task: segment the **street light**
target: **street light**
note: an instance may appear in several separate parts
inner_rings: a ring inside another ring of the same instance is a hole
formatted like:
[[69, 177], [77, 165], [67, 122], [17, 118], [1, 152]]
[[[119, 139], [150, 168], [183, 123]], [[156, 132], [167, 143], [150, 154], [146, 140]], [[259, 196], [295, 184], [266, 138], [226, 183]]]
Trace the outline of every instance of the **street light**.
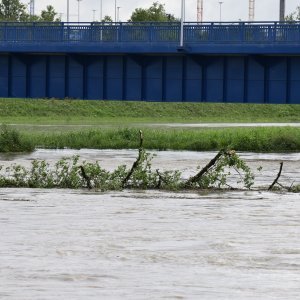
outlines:
[[69, 0], [67, 0], [67, 23], [69, 23]]
[[114, 1], [115, 5], [115, 22], [117, 22], [117, 0]]
[[81, 0], [77, 0], [78, 4], [78, 24], [80, 21], [80, 1], [83, 1]]
[[95, 9], [91, 10], [93, 11], [93, 22], [95, 22], [95, 14], [96, 10]]
[[103, 17], [102, 19], [103, 12], [102, 7], [103, 9], [102, 3], [103, 5], [102, 0], [100, 0], [100, 22], [102, 22]]
[[183, 35], [184, 27], [185, 11], [185, 0], [181, 0], [181, 18], [180, 35], [180, 47], [183, 47], [183, 43], [184, 33]]
[[222, 4], [225, 2], [219, 1], [220, 9], [220, 24], [222, 20]]
[[120, 22], [120, 8], [122, 7], [118, 6], [117, 9], [117, 22]]
[[280, 22], [284, 22], [285, 20], [285, 0], [280, 0], [280, 11], [279, 18]]

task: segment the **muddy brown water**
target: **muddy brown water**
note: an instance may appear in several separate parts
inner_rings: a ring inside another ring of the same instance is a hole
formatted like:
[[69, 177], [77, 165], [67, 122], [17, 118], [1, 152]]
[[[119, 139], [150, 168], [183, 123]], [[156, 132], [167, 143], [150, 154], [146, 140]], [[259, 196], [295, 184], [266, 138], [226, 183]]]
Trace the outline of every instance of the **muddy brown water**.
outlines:
[[[68, 190], [0, 189], [0, 299], [75, 299], [269, 299], [300, 299], [300, 195], [296, 194], [258, 191], [235, 191], [206, 193], [196, 192], [182, 193], [151, 191], [129, 191], [100, 193], [96, 191]], [[89, 161], [99, 160], [106, 168], [111, 169], [122, 163], [131, 164], [137, 155], [135, 150], [112, 151], [86, 150], [39, 150], [29, 155], [0, 155], [1, 164], [8, 165], [13, 162], [29, 165], [32, 159], [46, 159], [53, 163], [63, 156], [77, 154]], [[284, 161], [282, 183], [291, 184], [294, 180], [300, 182], [299, 174], [300, 154], [264, 154], [242, 153], [241, 155], [255, 171], [257, 178], [256, 186], [267, 185], [276, 177], [280, 161]], [[181, 169], [185, 177], [195, 173], [197, 164], [204, 165], [216, 153], [176, 152], [156, 152], [153, 165], [163, 169]], [[263, 167], [261, 172], [257, 171], [258, 165]]]

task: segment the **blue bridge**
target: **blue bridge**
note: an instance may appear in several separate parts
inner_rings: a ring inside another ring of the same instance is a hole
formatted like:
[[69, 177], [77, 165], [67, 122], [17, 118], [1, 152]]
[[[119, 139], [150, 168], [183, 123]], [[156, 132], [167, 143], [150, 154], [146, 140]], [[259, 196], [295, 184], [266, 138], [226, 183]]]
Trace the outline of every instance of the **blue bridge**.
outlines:
[[183, 29], [183, 45], [180, 45], [181, 27], [178, 23], [42, 23], [0, 22], [0, 97], [57, 98], [159, 101], [274, 103], [300, 103], [300, 23], [261, 22], [243, 23], [185, 23]]

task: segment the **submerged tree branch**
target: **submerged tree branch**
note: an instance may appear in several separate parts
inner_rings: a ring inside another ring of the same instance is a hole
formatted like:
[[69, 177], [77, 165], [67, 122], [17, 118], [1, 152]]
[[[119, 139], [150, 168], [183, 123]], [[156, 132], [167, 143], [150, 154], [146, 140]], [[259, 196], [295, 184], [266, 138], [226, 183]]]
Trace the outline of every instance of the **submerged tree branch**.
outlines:
[[203, 169], [194, 176], [188, 179], [188, 180], [185, 184], [186, 187], [188, 187], [194, 183], [200, 180], [201, 177], [210, 170], [210, 168], [214, 166], [219, 159], [225, 153], [224, 150], [222, 150], [217, 153], [217, 154]]
[[88, 189], [92, 189], [91, 181], [89, 175], [88, 177], [83, 166], [79, 166], [81, 173], [82, 176], [86, 181]]
[[268, 189], [269, 191], [273, 189], [273, 188], [276, 183], [278, 184], [278, 181], [281, 175], [283, 166], [283, 162], [280, 163], [280, 168], [278, 173], [277, 176], [273, 182], [269, 187]]
[[139, 154], [136, 160], [133, 164], [130, 170], [127, 175], [123, 180], [122, 183], [122, 187], [124, 188], [131, 177], [133, 173], [138, 167], [142, 159], [143, 155], [143, 133], [140, 129], [139, 132], [140, 138], [139, 153]]

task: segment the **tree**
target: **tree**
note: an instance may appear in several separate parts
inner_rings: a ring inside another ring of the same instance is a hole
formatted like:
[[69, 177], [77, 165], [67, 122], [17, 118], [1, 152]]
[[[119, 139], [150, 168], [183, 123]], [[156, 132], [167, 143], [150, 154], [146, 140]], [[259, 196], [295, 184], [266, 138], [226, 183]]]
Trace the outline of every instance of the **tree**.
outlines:
[[107, 16], [103, 16], [105, 17], [100, 21], [103, 22], [108, 23], [113, 22], [113, 20], [111, 16], [105, 15]]
[[60, 18], [56, 18], [56, 17], [58, 14], [55, 10], [53, 6], [49, 5], [48, 5], [45, 10], [42, 10], [41, 15], [39, 18], [39, 21], [48, 22], [59, 22], [61, 21]]
[[26, 6], [23, 4], [18, 0], [2, 0], [0, 3], [0, 20], [5, 21], [25, 21], [28, 19], [28, 15], [26, 11]]
[[299, 6], [295, 9], [297, 10], [293, 12], [285, 17], [285, 21], [289, 22], [300, 21], [300, 6]]
[[160, 4], [159, 2], [154, 2], [148, 9], [140, 8], [135, 9], [130, 18], [128, 21], [131, 22], [141, 22], [145, 21], [152, 22], [165, 22], [169, 21], [171, 22], [178, 21], [174, 16], [174, 15], [166, 13], [164, 4]]
[[53, 6], [49, 5], [47, 6], [45, 10], [42, 11], [40, 16], [38, 15], [32, 15], [34, 16], [29, 15], [26, 11], [26, 7], [24, 4], [20, 3], [20, 0], [0, 0], [0, 21], [24, 21], [35, 22], [39, 21], [48, 22], [61, 22], [60, 18], [55, 18], [58, 14], [55, 10]]

